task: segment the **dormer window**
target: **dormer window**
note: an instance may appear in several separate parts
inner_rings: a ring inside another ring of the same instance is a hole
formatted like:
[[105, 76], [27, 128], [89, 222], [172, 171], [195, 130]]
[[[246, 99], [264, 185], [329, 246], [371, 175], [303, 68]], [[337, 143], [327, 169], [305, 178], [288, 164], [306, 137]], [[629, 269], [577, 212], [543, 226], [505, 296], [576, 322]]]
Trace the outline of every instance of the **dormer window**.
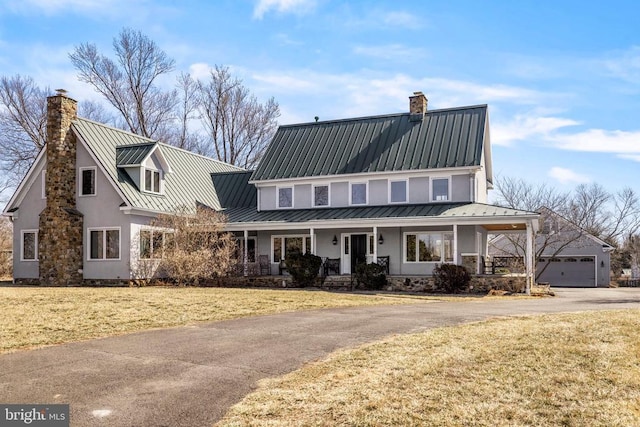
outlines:
[[145, 178], [144, 187], [144, 191], [148, 192], [161, 194], [161, 171], [144, 168], [144, 180]]

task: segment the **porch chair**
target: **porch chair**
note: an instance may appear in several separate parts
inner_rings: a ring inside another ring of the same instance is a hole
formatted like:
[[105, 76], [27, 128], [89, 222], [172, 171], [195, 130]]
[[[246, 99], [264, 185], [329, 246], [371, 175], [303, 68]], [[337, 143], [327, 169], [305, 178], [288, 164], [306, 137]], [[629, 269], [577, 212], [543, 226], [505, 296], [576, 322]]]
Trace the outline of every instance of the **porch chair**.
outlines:
[[389, 264], [390, 256], [378, 256], [377, 259], [377, 264], [378, 264], [384, 268], [387, 275], [389, 275]]
[[336, 275], [340, 275], [340, 258], [336, 258], [334, 259], [330, 258], [326, 258], [324, 262], [323, 268], [324, 276], [329, 276], [329, 274], [333, 271]]
[[271, 266], [269, 260], [269, 256], [267, 255], [259, 255], [258, 257], [258, 261], [260, 273], [260, 275], [271, 275]]

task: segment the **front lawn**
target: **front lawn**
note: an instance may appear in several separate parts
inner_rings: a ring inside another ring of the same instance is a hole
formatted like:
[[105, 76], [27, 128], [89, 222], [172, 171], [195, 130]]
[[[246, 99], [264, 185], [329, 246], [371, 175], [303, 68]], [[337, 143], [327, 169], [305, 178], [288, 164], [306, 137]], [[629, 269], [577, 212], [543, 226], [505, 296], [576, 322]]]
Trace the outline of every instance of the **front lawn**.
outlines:
[[398, 298], [390, 296], [359, 295], [318, 291], [212, 288], [72, 288], [0, 287], [0, 354], [15, 350], [133, 332], [146, 329], [168, 327], [257, 315], [270, 314], [296, 310], [420, 302], [417, 298]]
[[282, 426], [297, 425], [320, 426], [347, 425], [370, 426], [623, 426], [640, 425], [640, 310], [622, 310], [500, 319], [448, 328], [435, 329], [424, 333], [398, 336], [379, 342], [335, 353], [323, 361], [310, 364], [284, 377], [261, 381], [258, 389], [232, 408], [219, 426]]

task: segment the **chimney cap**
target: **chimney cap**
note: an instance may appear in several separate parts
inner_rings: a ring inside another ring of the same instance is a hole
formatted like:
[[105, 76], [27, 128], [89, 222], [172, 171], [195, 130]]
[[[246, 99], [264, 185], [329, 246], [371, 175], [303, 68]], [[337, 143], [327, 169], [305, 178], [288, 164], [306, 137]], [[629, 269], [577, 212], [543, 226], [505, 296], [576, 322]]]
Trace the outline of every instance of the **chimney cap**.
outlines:
[[69, 92], [65, 89], [55, 89], [57, 95], [66, 95], [66, 93]]
[[422, 91], [415, 91], [412, 93], [416, 96], [424, 95]]

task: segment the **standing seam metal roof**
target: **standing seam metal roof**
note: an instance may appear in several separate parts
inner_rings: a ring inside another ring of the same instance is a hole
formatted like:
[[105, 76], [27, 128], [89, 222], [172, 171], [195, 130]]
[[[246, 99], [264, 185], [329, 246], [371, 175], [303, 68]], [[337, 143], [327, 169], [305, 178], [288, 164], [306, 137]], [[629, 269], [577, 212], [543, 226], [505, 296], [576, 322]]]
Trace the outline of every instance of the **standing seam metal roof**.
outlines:
[[258, 167], [251, 177], [253, 181], [374, 172], [414, 170], [453, 167], [476, 166], [481, 165], [487, 109], [486, 105], [428, 111], [422, 120], [412, 121], [408, 113], [283, 126], [279, 128]]
[[[132, 207], [161, 212], [174, 212], [181, 208], [193, 209], [199, 203], [217, 210], [222, 208], [212, 182], [211, 174], [222, 172], [238, 172], [244, 169], [202, 156], [121, 130], [88, 120], [79, 118], [73, 121], [73, 128], [97, 158], [106, 172], [124, 195], [127, 201]], [[157, 145], [172, 171], [165, 175], [164, 194], [151, 194], [139, 190], [123, 168], [117, 168], [119, 154], [123, 160], [126, 156], [129, 162], [139, 159], [145, 150], [147, 154]]]

